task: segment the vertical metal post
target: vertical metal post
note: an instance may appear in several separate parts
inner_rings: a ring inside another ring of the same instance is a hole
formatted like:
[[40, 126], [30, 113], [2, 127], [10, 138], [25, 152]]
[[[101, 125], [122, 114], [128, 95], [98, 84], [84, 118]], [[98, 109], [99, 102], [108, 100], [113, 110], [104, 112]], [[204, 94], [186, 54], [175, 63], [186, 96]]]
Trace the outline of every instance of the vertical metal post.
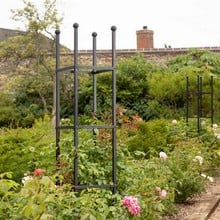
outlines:
[[78, 159], [77, 155], [78, 145], [78, 29], [79, 25], [76, 23], [75, 22], [73, 26], [74, 28], [74, 148], [75, 152], [74, 159], [74, 181], [73, 179], [74, 186], [77, 186], [78, 184]]
[[92, 62], [93, 68], [93, 110], [94, 116], [96, 116], [97, 110], [97, 92], [96, 77], [96, 72], [95, 74], [96, 70], [96, 39], [97, 33], [95, 32], [92, 33], [93, 41], [93, 64]]
[[213, 76], [211, 76], [211, 80], [210, 85], [211, 89], [210, 94], [211, 92], [211, 126], [213, 126], [214, 121], [213, 117], [214, 119], [213, 115], [214, 116], [213, 101], [214, 94], [213, 90], [214, 92], [213, 85]]
[[60, 148], [59, 144], [60, 140], [60, 128], [59, 130], [60, 122], [60, 94], [59, 89], [60, 91], [60, 87], [59, 70], [58, 72], [60, 65], [60, 31], [58, 30], [55, 31], [56, 37], [56, 64], [55, 87], [56, 95], [55, 99], [56, 105], [56, 111], [55, 115], [56, 119], [55, 120], [56, 138], [56, 160], [58, 168], [60, 164], [59, 160], [60, 154]]
[[202, 112], [203, 108], [203, 81], [201, 75], [200, 78], [200, 118], [204, 117], [203, 116], [203, 110]]
[[113, 124], [112, 133], [112, 172], [113, 190], [114, 195], [116, 192], [116, 188], [117, 184], [116, 179], [116, 157], [117, 157], [116, 152], [116, 69], [115, 65], [116, 57], [116, 27], [114, 26], [111, 27], [112, 33], [112, 126]]
[[186, 80], [186, 124], [188, 125], [189, 111], [189, 78], [187, 75]]
[[199, 134], [200, 130], [200, 120], [201, 112], [199, 111], [201, 111], [200, 107], [201, 109], [201, 80], [200, 80], [201, 78], [198, 74], [197, 79], [197, 131]]

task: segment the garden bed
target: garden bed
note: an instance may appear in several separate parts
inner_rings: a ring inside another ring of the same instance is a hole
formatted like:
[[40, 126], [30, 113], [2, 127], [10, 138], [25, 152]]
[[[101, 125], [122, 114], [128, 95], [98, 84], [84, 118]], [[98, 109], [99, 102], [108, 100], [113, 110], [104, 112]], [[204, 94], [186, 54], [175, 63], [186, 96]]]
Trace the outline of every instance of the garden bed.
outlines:
[[[177, 205], [178, 211], [177, 215], [171, 216], [166, 216], [161, 219], [162, 220], [192, 220], [194, 219], [199, 220], [210, 219], [214, 220], [215, 219], [219, 219], [220, 213], [219, 205], [220, 193], [220, 171], [219, 171], [214, 180], [214, 182], [207, 184], [205, 191], [199, 195], [193, 197], [182, 204]], [[218, 218], [214, 217], [218, 215]]]

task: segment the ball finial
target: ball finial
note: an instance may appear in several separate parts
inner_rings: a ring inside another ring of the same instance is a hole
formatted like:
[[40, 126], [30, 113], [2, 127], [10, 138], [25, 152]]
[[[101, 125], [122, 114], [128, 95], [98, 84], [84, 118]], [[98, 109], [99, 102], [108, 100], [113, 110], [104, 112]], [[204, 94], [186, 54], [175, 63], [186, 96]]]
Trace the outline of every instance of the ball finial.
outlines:
[[60, 34], [60, 30], [56, 29], [58, 30], [55, 30], [55, 34], [58, 35]]
[[96, 31], [95, 33], [94, 31], [92, 34], [93, 37], [96, 37], [97, 35]]
[[78, 28], [79, 26], [79, 24], [78, 23], [74, 23], [73, 26], [74, 28]]
[[116, 31], [117, 27], [116, 29], [116, 26], [112, 26], [111, 29], [112, 31]]

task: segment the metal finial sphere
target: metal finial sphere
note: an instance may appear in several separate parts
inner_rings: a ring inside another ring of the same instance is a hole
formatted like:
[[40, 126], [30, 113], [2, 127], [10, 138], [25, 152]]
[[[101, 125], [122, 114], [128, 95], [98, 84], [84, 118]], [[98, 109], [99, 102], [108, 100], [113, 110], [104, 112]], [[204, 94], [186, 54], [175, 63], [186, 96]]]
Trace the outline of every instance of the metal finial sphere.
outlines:
[[56, 29], [58, 30], [55, 30], [55, 34], [58, 35], [60, 34], [60, 30]]
[[95, 33], [94, 31], [92, 34], [93, 37], [96, 37], [97, 35], [96, 31]]
[[79, 26], [79, 24], [78, 23], [74, 23], [73, 26], [74, 28], [78, 28]]
[[112, 26], [111, 29], [112, 31], [116, 31], [117, 27], [116, 29], [116, 26]]

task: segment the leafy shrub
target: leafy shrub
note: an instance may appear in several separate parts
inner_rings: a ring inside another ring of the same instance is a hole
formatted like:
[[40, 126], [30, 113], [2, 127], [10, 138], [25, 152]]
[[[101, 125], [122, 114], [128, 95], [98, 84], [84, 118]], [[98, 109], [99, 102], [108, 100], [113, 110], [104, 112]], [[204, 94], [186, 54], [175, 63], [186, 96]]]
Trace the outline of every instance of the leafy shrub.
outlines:
[[128, 149], [132, 152], [136, 151], [140, 151], [144, 152], [146, 157], [149, 158], [150, 156], [154, 156], [156, 155], [162, 150], [166, 151], [167, 147], [167, 140], [168, 136], [167, 127], [167, 122], [164, 120], [152, 120], [154, 121], [144, 122], [139, 122], [138, 127], [137, 134], [129, 139], [128, 142]]
[[[124, 166], [119, 168], [119, 181], [118, 186], [120, 194], [129, 195], [138, 195], [141, 207], [141, 219], [159, 219], [166, 211], [170, 209], [170, 211], [175, 209], [172, 205], [173, 200], [174, 196], [174, 189], [168, 185], [168, 180], [167, 175], [170, 175], [168, 167], [163, 166], [163, 162], [159, 158], [155, 158], [151, 160], [143, 159], [135, 159], [131, 158], [130, 160], [126, 160]], [[167, 195], [161, 196], [162, 189]], [[123, 185], [123, 180], [130, 185]], [[141, 154], [144, 156], [144, 153]]]
[[32, 170], [39, 166], [43, 167], [45, 169], [49, 167], [51, 171], [55, 164], [54, 160], [55, 150], [55, 146], [51, 144], [53, 141], [53, 131], [51, 127], [51, 123], [49, 117], [45, 117], [44, 120], [41, 119], [35, 122], [35, 124], [32, 129], [24, 129], [20, 128], [16, 129], [2, 129], [0, 139], [0, 155], [1, 153], [0, 162], [0, 172], [9, 172], [9, 171], [13, 173], [13, 180], [20, 182], [23, 174]]
[[1, 199], [0, 214], [0, 218], [9, 219], [80, 219], [119, 219], [122, 217], [127, 220], [128, 214], [123, 209], [121, 202], [121, 195], [114, 195], [108, 190], [92, 189], [84, 190], [80, 192], [75, 192], [71, 191], [71, 186], [67, 185], [64, 185], [57, 187], [54, 182], [50, 177], [44, 175], [40, 175], [36, 174], [24, 183], [23, 187], [10, 180], [3, 179], [3, 174], [0, 179], [1, 185], [4, 184], [4, 191], [0, 191], [2, 196]]
[[[170, 178], [170, 184], [175, 190], [175, 202], [177, 203], [181, 203], [192, 197], [197, 194], [199, 194], [204, 191], [205, 181], [203, 177], [201, 175], [201, 169], [203, 168], [199, 167], [195, 168], [197, 165], [193, 160], [194, 157], [191, 156], [195, 155], [195, 152], [187, 152], [183, 149], [181, 149], [173, 152], [172, 156], [169, 161], [168, 159], [168, 164], [167, 164], [172, 174], [169, 178]], [[176, 157], [173, 160], [172, 157]]]
[[16, 106], [15, 104], [12, 96], [6, 93], [1, 92], [0, 95], [0, 127], [14, 127], [18, 121], [17, 119], [19, 115], [18, 111], [16, 110]]

